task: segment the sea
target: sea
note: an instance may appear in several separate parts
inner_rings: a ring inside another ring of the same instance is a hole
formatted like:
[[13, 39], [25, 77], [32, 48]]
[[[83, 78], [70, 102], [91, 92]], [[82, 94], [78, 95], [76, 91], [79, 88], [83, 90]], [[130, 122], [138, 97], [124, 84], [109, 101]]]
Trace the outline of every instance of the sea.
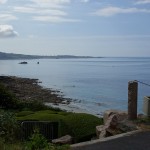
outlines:
[[[102, 114], [105, 110], [112, 109], [127, 110], [128, 104], [128, 82], [136, 80], [140, 81], [138, 84], [138, 113], [142, 113], [143, 109], [143, 100], [144, 96], [150, 96], [150, 57], [105, 57], [103, 58], [97, 58], [75, 59], [44, 59], [22, 60], [0, 60], [0, 75], [14, 76], [31, 78], [35, 78], [39, 79], [41, 85], [46, 88], [51, 88], [60, 91], [59, 94], [66, 98], [71, 98], [76, 106], [84, 110], [88, 111], [92, 114]], [[18, 64], [22, 61], [27, 61], [29, 64]], [[147, 84], [141, 84], [145, 82]], [[36, 63], [39, 62], [39, 64]]]

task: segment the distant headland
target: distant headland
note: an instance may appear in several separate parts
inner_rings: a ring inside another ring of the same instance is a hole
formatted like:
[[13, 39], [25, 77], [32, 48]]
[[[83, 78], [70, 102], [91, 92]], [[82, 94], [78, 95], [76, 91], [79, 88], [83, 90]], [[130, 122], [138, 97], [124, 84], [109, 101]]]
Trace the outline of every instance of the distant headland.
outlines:
[[21, 59], [69, 59], [84, 58], [103, 58], [101, 57], [86, 56], [82, 56], [68, 55], [61, 55], [49, 56], [35, 55], [26, 55], [22, 54], [8, 53], [0, 52], [0, 60], [6, 60]]

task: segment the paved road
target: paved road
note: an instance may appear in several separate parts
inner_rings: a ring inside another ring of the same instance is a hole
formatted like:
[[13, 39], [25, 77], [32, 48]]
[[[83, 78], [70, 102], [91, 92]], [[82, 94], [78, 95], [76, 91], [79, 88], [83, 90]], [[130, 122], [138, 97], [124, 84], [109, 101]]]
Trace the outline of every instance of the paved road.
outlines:
[[150, 131], [146, 131], [148, 132], [142, 132], [134, 134], [133, 134], [129, 136], [122, 137], [108, 141], [96, 143], [88, 145], [85, 145], [81, 147], [73, 147], [72, 150], [150, 150]]

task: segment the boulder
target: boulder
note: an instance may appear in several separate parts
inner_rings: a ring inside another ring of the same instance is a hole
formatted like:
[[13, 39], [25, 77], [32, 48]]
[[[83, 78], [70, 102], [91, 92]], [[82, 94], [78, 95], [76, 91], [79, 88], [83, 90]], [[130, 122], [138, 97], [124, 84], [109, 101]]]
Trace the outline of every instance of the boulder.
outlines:
[[122, 111], [114, 110], [109, 110], [104, 113], [104, 125], [98, 126], [96, 127], [96, 131], [97, 137], [101, 138], [105, 138], [106, 137], [111, 136], [122, 133], [132, 131], [137, 129], [136, 125], [132, 122], [127, 120], [127, 113]]
[[109, 117], [110, 116], [113, 114], [118, 114], [118, 120], [121, 121], [128, 118], [127, 113], [127, 112], [119, 110], [106, 110], [104, 113], [103, 120], [104, 118], [104, 124], [105, 124]]
[[101, 133], [104, 127], [104, 125], [99, 125], [101, 126], [96, 126], [96, 134], [99, 139], [99, 136]]
[[109, 116], [105, 124], [106, 127], [109, 128], [116, 129], [116, 128], [118, 124], [118, 115], [117, 114], [113, 114]]
[[111, 114], [105, 124], [101, 130], [101, 132], [99, 136], [99, 138], [104, 138], [110, 136], [115, 135], [117, 126], [118, 124], [118, 115], [116, 114], [112, 114], [112, 116]]
[[70, 135], [66, 135], [66, 136], [61, 137], [57, 139], [52, 140], [52, 143], [55, 144], [71, 144], [72, 142], [72, 137]]

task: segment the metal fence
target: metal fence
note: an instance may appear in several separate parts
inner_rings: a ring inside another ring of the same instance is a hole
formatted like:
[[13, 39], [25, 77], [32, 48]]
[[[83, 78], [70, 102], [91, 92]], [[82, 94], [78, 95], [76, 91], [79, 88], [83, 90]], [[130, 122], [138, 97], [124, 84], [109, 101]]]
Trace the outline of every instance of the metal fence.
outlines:
[[21, 124], [22, 137], [23, 141], [25, 139], [27, 139], [35, 132], [33, 131], [37, 129], [41, 135], [42, 134], [46, 139], [50, 140], [58, 138], [58, 130], [59, 124], [58, 122], [54, 122], [40, 121], [23, 121]]

